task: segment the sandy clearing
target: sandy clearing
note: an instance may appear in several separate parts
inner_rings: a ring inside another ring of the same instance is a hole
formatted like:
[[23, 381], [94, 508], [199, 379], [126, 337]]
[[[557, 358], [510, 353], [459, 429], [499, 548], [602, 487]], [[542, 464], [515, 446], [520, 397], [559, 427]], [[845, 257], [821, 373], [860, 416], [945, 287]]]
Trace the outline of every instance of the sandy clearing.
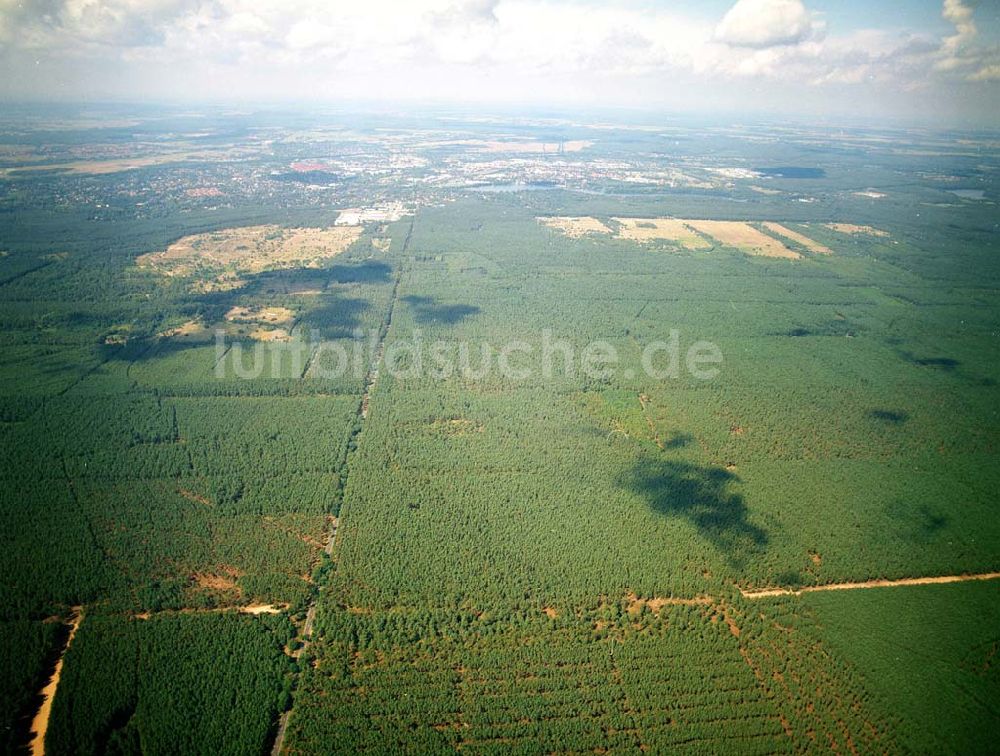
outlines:
[[198, 587], [206, 590], [219, 591], [239, 591], [233, 578], [237, 575], [216, 575], [200, 572], [194, 574], [194, 580]]
[[625, 597], [628, 602], [626, 609], [627, 613], [634, 616], [640, 614], [644, 607], [648, 607], [652, 613], [658, 614], [664, 606], [687, 606], [710, 605], [715, 601], [712, 597], [700, 596], [692, 598], [674, 597], [652, 597], [646, 598], [638, 596], [630, 591]]
[[874, 580], [859, 582], [846, 582], [813, 586], [807, 586], [800, 589], [782, 588], [773, 588], [754, 590], [740, 589], [743, 596], [752, 599], [788, 595], [801, 595], [805, 593], [840, 590], [850, 590], [919, 585], [944, 584], [962, 582], [992, 580], [1000, 578], [1000, 572], [898, 579], [894, 580]]
[[41, 706], [32, 721], [31, 732], [33, 736], [30, 743], [30, 749], [33, 756], [42, 756], [45, 752], [45, 739], [51, 714], [52, 703], [58, 687], [63, 666], [65, 654], [72, 642], [83, 618], [82, 607], [75, 606], [69, 621], [70, 631], [64, 649], [57, 662], [52, 676], [40, 692], [42, 700]]
[[553, 216], [549, 217], [537, 217], [537, 221], [560, 232], [564, 235], [573, 238], [578, 238], [594, 233], [610, 235], [613, 231], [597, 219], [589, 216], [576, 217], [562, 216]]
[[249, 307], [233, 306], [225, 315], [225, 320], [232, 322], [252, 322], [274, 324], [290, 323], [295, 319], [295, 313], [286, 307]]
[[289, 604], [251, 604], [247, 605], [234, 605], [209, 608], [196, 608], [166, 609], [156, 612], [143, 612], [130, 615], [134, 619], [144, 621], [149, 620], [154, 616], [176, 614], [203, 614], [233, 612], [255, 616], [263, 614], [279, 614], [288, 610]]
[[156, 335], [161, 338], [168, 338], [187, 337], [201, 335], [208, 332], [203, 324], [197, 320], [189, 320], [181, 325], [170, 329], [164, 330]]
[[821, 254], [831, 254], [834, 252], [830, 248], [817, 242], [802, 234], [778, 223], [772, 222], [763, 222], [763, 227], [769, 231], [783, 237], [802, 245], [810, 251]]
[[685, 220], [686, 224], [700, 232], [708, 235], [725, 245], [737, 248], [752, 255], [788, 259], [798, 259], [802, 256], [787, 248], [779, 241], [767, 235], [745, 222], [706, 220]]
[[256, 273], [266, 270], [294, 267], [319, 267], [320, 262], [342, 253], [362, 234], [362, 228], [354, 226], [337, 226], [326, 228], [283, 228], [276, 225], [262, 225], [223, 229], [219, 231], [186, 236], [171, 244], [166, 250], [144, 254], [136, 258], [137, 265], [167, 276], [188, 276], [207, 271], [227, 271], [216, 280], [220, 284], [232, 279], [233, 271]]
[[750, 190], [765, 195], [779, 195], [783, 193], [779, 190], [757, 186], [749, 186]]
[[842, 233], [850, 235], [865, 235], [877, 237], [888, 237], [890, 233], [865, 225], [859, 225], [847, 223], [825, 223], [823, 227]]
[[272, 604], [254, 604], [237, 608], [240, 613], [249, 614], [254, 616], [264, 614], [279, 614], [285, 609]]
[[286, 342], [290, 340], [290, 334], [284, 329], [275, 329], [259, 328], [249, 333], [249, 338], [262, 342]]
[[612, 219], [620, 225], [617, 237], [642, 243], [657, 240], [665, 240], [677, 242], [683, 247], [691, 250], [706, 249], [710, 247], [709, 243], [692, 230], [686, 221], [670, 218], [622, 218], [616, 217]]

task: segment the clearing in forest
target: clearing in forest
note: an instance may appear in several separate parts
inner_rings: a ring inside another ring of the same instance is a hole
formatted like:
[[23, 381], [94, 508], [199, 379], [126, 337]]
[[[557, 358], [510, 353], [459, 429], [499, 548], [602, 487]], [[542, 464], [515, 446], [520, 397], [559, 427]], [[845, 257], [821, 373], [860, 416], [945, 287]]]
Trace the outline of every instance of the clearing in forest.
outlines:
[[187, 277], [201, 271], [221, 271], [245, 273], [256, 273], [266, 270], [294, 267], [319, 267], [320, 263], [345, 251], [363, 232], [358, 226], [341, 226], [326, 228], [283, 228], [276, 225], [262, 225], [227, 229], [183, 237], [163, 251], [144, 254], [137, 258], [138, 265], [172, 277]]
[[251, 307], [233, 306], [225, 315], [226, 320], [232, 322], [246, 322], [275, 324], [290, 323], [295, 319], [294, 311], [284, 307]]
[[674, 241], [689, 250], [708, 249], [711, 245], [688, 226], [686, 221], [670, 218], [616, 218], [612, 219], [620, 225], [618, 234], [619, 238], [635, 241], [641, 243], [658, 240]]
[[769, 257], [791, 259], [798, 259], [802, 256], [790, 249], [779, 241], [745, 222], [708, 220], [686, 220], [685, 223], [700, 232], [712, 237], [727, 246], [734, 247], [750, 254]]
[[822, 254], [832, 254], [832, 250], [825, 246], [796, 231], [790, 229], [778, 223], [772, 222], [765, 222], [761, 225], [767, 230], [773, 233], [790, 240], [796, 242], [812, 252]]
[[208, 333], [206, 326], [198, 320], [192, 319], [178, 326], [159, 332], [157, 335], [162, 338], [180, 338], [201, 337]]
[[827, 228], [844, 234], [855, 235], [866, 235], [876, 237], [889, 237], [888, 232], [865, 225], [860, 225], [845, 223], [827, 223], [823, 225]]
[[551, 217], [538, 217], [538, 221], [549, 227], [559, 231], [564, 235], [573, 238], [579, 238], [586, 235], [598, 233], [611, 235], [611, 229], [595, 218], [587, 216], [579, 217], [553, 216]]

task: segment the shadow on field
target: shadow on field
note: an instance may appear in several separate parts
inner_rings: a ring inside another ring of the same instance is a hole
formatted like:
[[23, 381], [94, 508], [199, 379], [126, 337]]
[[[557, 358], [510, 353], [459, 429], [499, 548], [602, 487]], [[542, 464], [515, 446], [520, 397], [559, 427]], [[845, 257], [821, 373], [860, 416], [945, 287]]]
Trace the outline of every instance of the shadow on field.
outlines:
[[421, 324], [453, 325], [476, 313], [481, 312], [478, 306], [463, 304], [441, 304], [433, 297], [411, 295], [401, 298], [413, 311], [415, 320]]
[[626, 487], [642, 495], [653, 510], [665, 516], [685, 518], [695, 525], [700, 535], [720, 550], [731, 565], [740, 567], [751, 554], [761, 552], [768, 543], [768, 537], [765, 531], [749, 522], [747, 509], [742, 496], [729, 490], [731, 485], [739, 480], [733, 473], [721, 468], [703, 467], [676, 460], [646, 459], [640, 461], [623, 482]]

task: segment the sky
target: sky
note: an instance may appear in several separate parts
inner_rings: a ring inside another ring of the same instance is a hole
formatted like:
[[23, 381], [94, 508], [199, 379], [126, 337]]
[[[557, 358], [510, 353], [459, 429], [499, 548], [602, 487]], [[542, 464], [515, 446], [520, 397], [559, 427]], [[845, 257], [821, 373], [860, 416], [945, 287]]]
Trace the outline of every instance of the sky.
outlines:
[[1000, 116], [1000, 0], [448, 0], [0, 0], [0, 101], [233, 102], [331, 104], [351, 102], [483, 104], [519, 107], [635, 108], [669, 112], [938, 123], [959, 126], [993, 126]]

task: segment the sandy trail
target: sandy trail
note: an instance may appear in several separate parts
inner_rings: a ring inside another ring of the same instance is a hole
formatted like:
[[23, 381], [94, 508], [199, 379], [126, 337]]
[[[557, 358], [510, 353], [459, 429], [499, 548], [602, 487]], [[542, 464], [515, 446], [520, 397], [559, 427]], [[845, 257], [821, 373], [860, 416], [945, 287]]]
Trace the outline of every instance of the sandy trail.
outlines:
[[944, 584], [961, 582], [991, 580], [1000, 578], [1000, 572], [991, 572], [987, 573], [930, 577], [908, 578], [893, 580], [873, 580], [861, 582], [846, 582], [813, 586], [807, 586], [797, 590], [789, 588], [773, 588], [754, 590], [740, 589], [743, 596], [752, 599], [788, 595], [801, 595], [805, 593], [839, 590], [849, 590], [918, 585]]
[[52, 676], [41, 692], [42, 704], [32, 721], [31, 732], [33, 736], [29, 746], [33, 756], [43, 756], [45, 752], [45, 742], [51, 711], [52, 703], [60, 680], [65, 654], [71, 644], [82, 619], [82, 607], [73, 607], [73, 613], [69, 619], [70, 631], [66, 643], [54, 669]]

